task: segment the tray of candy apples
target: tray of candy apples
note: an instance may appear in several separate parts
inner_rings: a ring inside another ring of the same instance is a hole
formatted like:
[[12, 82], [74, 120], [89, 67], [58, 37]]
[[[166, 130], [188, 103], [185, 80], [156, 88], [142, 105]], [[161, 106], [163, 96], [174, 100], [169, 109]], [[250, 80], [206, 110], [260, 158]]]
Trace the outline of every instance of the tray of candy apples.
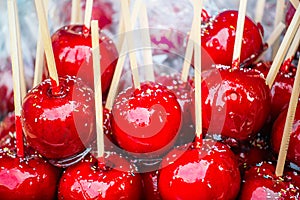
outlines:
[[[269, 2], [244, 0], [227, 2], [223, 1], [186, 0], [178, 1], [137, 0], [133, 1], [88, 0], [56, 1], [38, 0], [32, 1], [7, 0], [1, 8], [7, 16], [0, 19], [6, 21], [7, 28], [1, 42], [2, 46], [0, 74], [0, 199], [180, 199], [300, 199], [300, 109], [299, 105], [300, 82], [299, 58], [300, 24], [300, 8], [298, 0]], [[22, 6], [33, 9], [28, 15]]]

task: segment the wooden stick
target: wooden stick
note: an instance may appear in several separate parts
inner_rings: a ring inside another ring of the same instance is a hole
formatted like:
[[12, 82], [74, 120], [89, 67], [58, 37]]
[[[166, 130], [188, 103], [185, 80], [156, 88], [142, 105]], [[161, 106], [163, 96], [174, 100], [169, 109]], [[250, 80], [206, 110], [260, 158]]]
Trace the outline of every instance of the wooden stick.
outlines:
[[287, 30], [282, 42], [275, 57], [268, 74], [266, 78], [266, 84], [271, 88], [273, 84], [281, 65], [289, 47], [296, 32], [299, 26], [300, 22], [300, 7], [299, 5], [294, 16], [288, 29]]
[[[126, 34], [125, 36], [129, 53], [130, 64], [132, 72], [134, 87], [137, 89], [141, 88], [140, 87], [140, 81], [139, 76], [137, 63], [136, 54], [134, 51], [134, 46], [133, 31], [133, 27], [131, 21], [132, 20], [124, 20], [125, 24], [125, 28]], [[125, 0], [126, 1], [121, 1], [121, 7], [122, 11], [123, 19], [131, 19], [130, 17], [129, 6], [127, 1]]]
[[194, 9], [195, 29], [191, 29], [193, 33], [190, 35], [194, 36], [193, 39], [195, 41], [194, 45], [194, 49], [195, 55], [194, 53], [195, 67], [195, 104], [195, 108], [196, 114], [195, 112], [196, 120], [196, 136], [199, 143], [199, 140], [201, 145], [202, 143], [202, 104], [201, 83], [201, 72], [202, 68], [201, 63], [201, 14], [203, 5], [203, 1], [201, 0], [195, 0], [194, 7]]
[[71, 24], [80, 24], [82, 23], [81, 10], [81, 0], [72, 0], [72, 4], [71, 19]]
[[[281, 22], [283, 22], [285, 9], [285, 0], [277, 0], [276, 9], [275, 20], [274, 24], [274, 28]], [[272, 58], [275, 58], [275, 56], [278, 50], [280, 45], [280, 41], [278, 40], [277, 42], [276, 40], [273, 46], [272, 53]]]
[[18, 36], [17, 29], [18, 31], [17, 18], [16, 14], [17, 12], [16, 4], [15, 0], [8, 0], [7, 2], [8, 10], [8, 14], [10, 38], [10, 49], [11, 53], [12, 69], [13, 77], [14, 99], [15, 114], [16, 132], [16, 138], [17, 156], [20, 157], [24, 157], [24, 148], [23, 137], [21, 121], [21, 111], [22, 107], [21, 102], [21, 96], [20, 67], [19, 69], [20, 65], [19, 53], [18, 49], [20, 48], [19, 44], [17, 40]]
[[276, 170], [275, 172], [276, 176], [281, 176], [283, 175], [284, 167], [288, 150], [290, 138], [290, 136], [292, 132], [295, 115], [298, 102], [298, 100], [300, 92], [300, 60], [299, 58], [297, 70], [294, 83], [290, 101], [287, 115], [285, 123], [283, 135], [281, 143], [280, 148], [277, 165], [276, 166]]
[[92, 14], [93, 4], [93, 0], [86, 0], [85, 14], [84, 19], [84, 34], [88, 34], [90, 29], [91, 20]]
[[294, 38], [289, 49], [285, 58], [285, 60], [286, 60], [290, 59], [294, 57], [299, 47], [300, 41], [300, 26], [299, 26]]
[[[122, 72], [126, 57], [126, 51], [127, 49], [125, 43], [123, 39], [120, 39], [119, 42], [120, 44], [119, 51], [119, 57], [116, 66], [110, 89], [107, 96], [105, 108], [109, 110], [111, 110], [113, 106], [114, 101], [118, 88], [118, 86]], [[133, 24], [137, 20], [138, 12], [139, 11], [138, 6], [134, 6], [133, 11], [132, 18], [131, 19]], [[120, 22], [121, 21], [123, 21], [121, 16]], [[124, 35], [124, 33], [119, 35]], [[141, 1], [137, 1], [137, 3], [139, 2]], [[120, 43], [121, 42], [122, 40], [122, 43]]]
[[105, 108], [111, 111], [113, 106], [114, 100], [115, 99], [118, 88], [118, 86], [122, 72], [126, 57], [125, 50], [125, 43], [124, 41], [121, 50], [120, 54], [119, 52], [119, 57], [117, 62], [115, 70], [111, 84], [106, 101]]
[[103, 123], [103, 119], [102, 100], [101, 79], [101, 74], [100, 61], [99, 63], [100, 57], [99, 36], [99, 29], [98, 20], [92, 20], [91, 23], [92, 46], [93, 50], [93, 60], [94, 80], [95, 101], [96, 117], [96, 123], [97, 143], [97, 151], [98, 157], [103, 157], [104, 155], [104, 138]]
[[44, 45], [48, 69], [50, 77], [53, 81], [52, 91], [55, 93], [56, 92], [58, 92], [59, 88], [58, 74], [57, 73], [55, 60], [53, 51], [51, 39], [47, 21], [45, 14], [45, 10], [43, 4], [41, 0], [35, 0], [35, 2], [38, 18], [41, 32]]
[[299, 0], [290, 0], [291, 3], [295, 9], [299, 6]]
[[190, 68], [191, 65], [194, 47], [194, 43], [193, 38], [195, 38], [194, 34], [196, 33], [196, 19], [198, 16], [197, 17], [195, 12], [194, 14], [191, 31], [190, 30], [190, 34], [187, 45], [184, 59], [182, 69], [181, 75], [181, 79], [183, 82], [187, 82]]
[[264, 13], [265, 5], [266, 0], [258, 0], [256, 4], [255, 15], [255, 20], [257, 23], [261, 23], [263, 18]]
[[232, 62], [232, 68], [235, 69], [239, 68], [240, 62], [240, 57], [242, 46], [242, 42], [243, 38], [244, 28], [246, 13], [247, 4], [247, 0], [241, 0], [240, 3], [239, 9], [237, 22], [236, 29], [236, 34], [234, 48]]
[[143, 30], [142, 29], [143, 47], [145, 47], [141, 50], [143, 51], [144, 65], [146, 66], [145, 70], [145, 74], [146, 80], [154, 82], [155, 80], [154, 76], [153, 61], [152, 54], [151, 41], [149, 29], [149, 25], [147, 13], [147, 9], [144, 3], [141, 6], [140, 12], [140, 16], [139, 18], [140, 22], [140, 26]]
[[15, 13], [16, 17], [17, 35], [18, 48], [19, 47], [17, 50], [18, 52], [19, 66], [20, 72], [21, 90], [21, 103], [24, 98], [27, 92], [26, 85], [24, 70], [24, 66], [23, 57], [21, 41], [20, 26], [18, 11], [18, 9], [16, 1], [14, 1], [16, 11]]
[[[36, 56], [35, 65], [34, 78], [33, 83], [33, 87], [37, 86], [42, 80], [43, 69], [44, 65], [44, 49], [43, 42], [41, 34], [41, 27], [39, 26], [38, 36], [37, 45]], [[48, 6], [49, 0], [42, 0], [42, 2], [45, 9], [45, 7], [45, 5], [47, 5], [46, 7], [48, 8]], [[46, 8], [45, 11], [46, 19], [48, 15], [48, 9], [47, 9]]]
[[[286, 26], [284, 23], [280, 22], [278, 25], [273, 31], [270, 35], [266, 42], [268, 46], [268, 49], [273, 45], [276, 40], [278, 40], [284, 30]], [[256, 60], [256, 62], [260, 61], [264, 56], [266, 54], [267, 50], [265, 50]]]

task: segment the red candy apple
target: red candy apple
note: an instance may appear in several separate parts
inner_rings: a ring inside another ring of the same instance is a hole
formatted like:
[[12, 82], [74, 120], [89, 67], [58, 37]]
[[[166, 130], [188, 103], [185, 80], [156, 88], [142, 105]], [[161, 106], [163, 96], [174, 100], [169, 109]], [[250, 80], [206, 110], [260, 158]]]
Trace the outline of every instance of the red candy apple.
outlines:
[[32, 155], [25, 158], [20, 158], [7, 154], [2, 154], [0, 157], [0, 193], [1, 199], [11, 200], [28, 199], [37, 200], [44, 199], [51, 200], [56, 198], [57, 189], [57, 185], [59, 178], [60, 171], [39, 156], [35, 155]]
[[[56, 65], [57, 65], [57, 71], [59, 76], [66, 76], [64, 75], [76, 76], [87, 82], [91, 87], [93, 84], [93, 77], [92, 56], [91, 45], [92, 47], [91, 36], [90, 32], [86, 37], [83, 33], [83, 25], [72, 25], [70, 26], [66, 26], [62, 28], [55, 32], [52, 36], [52, 42]], [[117, 61], [118, 55], [116, 48], [113, 42], [106, 36], [102, 33], [100, 33], [100, 42], [99, 40], [101, 54], [100, 59], [101, 66], [101, 70], [102, 92], [105, 93], [107, 92], [111, 82]]]
[[28, 143], [41, 154], [47, 158], [52, 159], [61, 159], [73, 156], [85, 150], [85, 145], [88, 145], [95, 138], [94, 131], [95, 127], [94, 120], [95, 113], [94, 104], [94, 94], [92, 90], [84, 84], [81, 80], [74, 77], [67, 76], [59, 78], [60, 90], [57, 94], [52, 91], [52, 87], [51, 80], [47, 79], [29, 92], [26, 96], [23, 103], [22, 116], [23, 127], [25, 134]]
[[[207, 27], [202, 30], [202, 48], [207, 51], [207, 52], [216, 64], [221, 64], [229, 66], [232, 64], [232, 61], [236, 30], [238, 11], [231, 10], [227, 10], [218, 14], [208, 25]], [[263, 32], [262, 27], [256, 24], [248, 17], [246, 17], [245, 22], [243, 39], [242, 43], [241, 58], [241, 63], [245, 63], [249, 64], [257, 58], [262, 52], [264, 48], [263, 41]]]
[[157, 155], [169, 149], [174, 143], [181, 125], [181, 111], [179, 103], [178, 103], [175, 95], [165, 87], [151, 82], [141, 83], [141, 88], [139, 89], [130, 88], [119, 94], [115, 101], [112, 111], [112, 127], [113, 133], [120, 147], [127, 151], [134, 153], [151, 153], [151, 155]]
[[160, 196], [161, 194], [162, 199], [200, 199], [204, 200], [209, 199], [233, 199], [237, 197], [240, 186], [240, 174], [236, 160], [234, 155], [229, 148], [229, 147], [221, 143], [211, 140], [204, 140], [202, 146], [196, 147], [191, 146], [187, 148], [177, 148], [168, 153], [166, 157], [163, 159], [158, 181]]
[[229, 69], [215, 69], [207, 71], [202, 74], [203, 78], [202, 85], [202, 105], [203, 127], [206, 132], [214, 134], [220, 134], [223, 136], [232, 138], [239, 141], [250, 139], [252, 137], [262, 128], [268, 117], [270, 109], [270, 91], [263, 78], [262, 78], [257, 74], [244, 71], [238, 69], [233, 71]]
[[155, 171], [148, 172], [141, 174], [143, 182], [143, 196], [145, 200], [161, 200], [161, 199], [158, 188], [158, 177], [159, 171], [157, 170]]
[[[300, 166], [300, 106], [298, 105], [293, 125], [293, 129], [290, 138], [289, 146], [288, 150], [287, 159], [288, 160]], [[287, 114], [287, 109], [281, 113], [274, 123], [273, 127], [271, 140], [273, 149], [277, 154], [279, 151], [282, 137], [285, 123]]]
[[282, 200], [287, 199], [295, 199], [295, 200], [300, 198], [300, 192], [298, 187], [294, 185], [293, 181], [290, 176], [276, 177], [274, 173], [275, 171], [275, 166], [271, 163], [266, 162], [262, 162], [246, 171], [242, 187], [240, 193], [240, 198], [238, 199], [245, 200], [268, 199], [278, 199]]
[[59, 184], [58, 199], [64, 200], [79, 199], [85, 200], [96, 199], [110, 200], [119, 199], [137, 200], [141, 198], [141, 179], [139, 174], [136, 174], [132, 166], [123, 158], [115, 154], [105, 156], [105, 162], [98, 160], [91, 156], [89, 156], [82, 161], [66, 169], [62, 176]]

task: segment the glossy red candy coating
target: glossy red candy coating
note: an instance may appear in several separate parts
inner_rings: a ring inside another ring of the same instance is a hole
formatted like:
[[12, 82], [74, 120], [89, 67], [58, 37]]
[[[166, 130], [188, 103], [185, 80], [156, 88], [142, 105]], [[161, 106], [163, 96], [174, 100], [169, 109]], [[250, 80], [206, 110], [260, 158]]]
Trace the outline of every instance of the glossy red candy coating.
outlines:
[[179, 137], [178, 139], [181, 144], [186, 143], [192, 142], [195, 136], [195, 132], [191, 113], [191, 96], [190, 94], [193, 89], [193, 85], [191, 81], [185, 82], [182, 81], [180, 75], [178, 74], [174, 74], [176, 75], [163, 75], [156, 78], [156, 82], [160, 83], [161, 85], [165, 86], [176, 95], [178, 101], [181, 107], [182, 115], [182, 124]]
[[[300, 166], [300, 107], [298, 102], [298, 105], [293, 125], [293, 129], [290, 138], [289, 146], [288, 150], [287, 159], [288, 160]], [[285, 123], [287, 114], [287, 109], [281, 113], [274, 123], [272, 131], [272, 135], [271, 139], [273, 150], [277, 153], [279, 152], [281, 140], [283, 133]]]
[[27, 199], [38, 200], [42, 199], [49, 200], [56, 199], [57, 185], [59, 178], [60, 171], [56, 168], [48, 163], [44, 160], [37, 156], [33, 156], [32, 158], [22, 158], [14, 157], [7, 155], [1, 155], [0, 162], [0, 193], [1, 199], [12, 200]]
[[67, 77], [59, 77], [60, 86], [60, 94], [52, 94], [51, 80], [47, 79], [29, 92], [24, 99], [22, 113], [23, 128], [28, 143], [42, 155], [47, 158], [56, 159], [66, 158], [77, 154], [86, 149], [84, 145], [88, 145], [95, 137], [94, 132], [95, 127], [94, 120], [94, 115], [95, 111], [94, 106], [94, 92], [79, 79], [67, 76]]
[[0, 71], [0, 96], [1, 100], [0, 105], [0, 119], [6, 115], [8, 113], [14, 110], [13, 90], [13, 83], [12, 76], [12, 72], [10, 68], [6, 67], [5, 69], [1, 70]]
[[[140, 175], [135, 173], [129, 163], [123, 158], [114, 154], [113, 157], [105, 158], [106, 162], [109, 162], [111, 166], [110, 167], [106, 166], [106, 169], [99, 169], [99, 162], [103, 161], [97, 161], [95, 158], [89, 157], [78, 163], [70, 167], [64, 172], [62, 176], [59, 184], [58, 199], [64, 200], [73, 199], [80, 199], [84, 200], [97, 199], [113, 200], [118, 199], [139, 200], [141, 197], [142, 187]], [[112, 168], [113, 164], [116, 167]]]
[[282, 177], [276, 177], [274, 173], [275, 173], [275, 166], [270, 163], [262, 162], [254, 166], [247, 171], [246, 171], [243, 183], [241, 190], [239, 199], [244, 200], [254, 200], [281, 199], [279, 200], [288, 199], [295, 199], [295, 200], [300, 198], [299, 188], [293, 184], [292, 178], [286, 176]]
[[[55, 59], [57, 70], [59, 76], [66, 76], [64, 75], [76, 76], [87, 82], [91, 86], [93, 86], [93, 75], [92, 56], [91, 45], [92, 47], [91, 36], [90, 32], [86, 37], [83, 33], [83, 25], [74, 25], [72, 26], [67, 26], [63, 27], [57, 31], [52, 35], [52, 42]], [[102, 33], [100, 33], [100, 42], [99, 40], [101, 54], [100, 58], [101, 70], [102, 92], [105, 93], [107, 92], [111, 82], [117, 61], [118, 55], [116, 48], [113, 42], [106, 36]]]
[[[232, 10], [228, 10], [218, 14], [213, 20], [202, 32], [202, 46], [208, 53], [216, 64], [221, 64], [231, 66], [235, 39], [238, 11]], [[242, 44], [241, 55], [241, 63], [247, 62], [247, 64], [251, 64], [251, 61], [255, 60], [262, 52], [264, 48], [262, 32], [259, 26], [258, 26], [248, 17], [246, 17], [245, 22], [244, 32]]]
[[239, 70], [234, 71], [223, 69], [216, 70], [207, 71], [202, 74], [203, 78], [202, 85], [202, 104], [203, 128], [210, 133], [220, 134], [227, 137], [233, 138], [237, 140], [246, 140], [252, 137], [262, 128], [268, 117], [270, 109], [270, 91], [265, 82], [265, 80], [255, 73], [250, 73]]
[[119, 94], [115, 101], [112, 111], [112, 127], [113, 133], [119, 145], [125, 150], [135, 153], [154, 153], [156, 150], [158, 154], [170, 148], [177, 136], [181, 125], [181, 109], [179, 104], [175, 95], [165, 87], [152, 82], [141, 83], [141, 88], [139, 89], [130, 88]]
[[168, 153], [166, 157], [163, 159], [158, 181], [159, 189], [162, 199], [234, 199], [238, 194], [240, 186], [240, 174], [236, 160], [234, 155], [229, 148], [229, 147], [221, 143], [211, 140], [204, 140], [202, 147], [177, 148]]
[[148, 172], [141, 174], [143, 182], [143, 199], [146, 200], [161, 200], [161, 199], [158, 188], [158, 177], [159, 171], [157, 170], [155, 171]]

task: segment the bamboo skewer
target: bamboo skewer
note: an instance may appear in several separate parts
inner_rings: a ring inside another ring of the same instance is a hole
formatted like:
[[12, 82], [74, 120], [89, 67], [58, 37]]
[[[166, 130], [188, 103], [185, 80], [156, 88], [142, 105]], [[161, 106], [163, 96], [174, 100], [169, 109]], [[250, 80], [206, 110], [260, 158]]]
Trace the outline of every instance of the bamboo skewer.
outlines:
[[84, 35], [88, 35], [90, 31], [91, 19], [92, 15], [93, 1], [94, 0], [86, 0], [85, 14], [84, 19], [84, 28], [83, 33]]
[[255, 19], [256, 23], [261, 23], [263, 18], [265, 6], [266, 0], [258, 0], [256, 4], [255, 15]]
[[[278, 25], [273, 31], [270, 35], [266, 42], [268, 46], [268, 50], [272, 45], [273, 47], [274, 42], [278, 40], [285, 29], [285, 27], [286, 27], [284, 23], [280, 22]], [[267, 50], [263, 52], [256, 60], [256, 62], [260, 61], [264, 56], [266, 54]]]
[[294, 57], [299, 47], [300, 43], [300, 26], [299, 26], [294, 38], [289, 49], [285, 58], [285, 60], [286, 60], [290, 59]]
[[288, 150], [290, 138], [290, 135], [292, 131], [295, 115], [298, 102], [298, 100], [300, 92], [300, 59], [299, 59], [294, 83], [290, 101], [288, 109], [288, 111], [284, 128], [284, 130], [281, 143], [278, 157], [278, 161], [276, 166], [276, 170], [275, 172], [276, 176], [281, 176], [283, 175], [284, 167]]
[[198, 143], [202, 144], [202, 104], [201, 83], [201, 73], [202, 69], [201, 62], [201, 14], [203, 5], [203, 1], [201, 0], [195, 0], [194, 7], [194, 11], [195, 17], [194, 15], [195, 23], [195, 29], [191, 29], [193, 33], [190, 34], [194, 37], [192, 39], [195, 41], [194, 46], [195, 74], [195, 107], [196, 114], [195, 112], [196, 120], [196, 139]]
[[52, 80], [53, 85], [54, 83], [52, 92], [58, 92], [59, 88], [59, 83], [55, 60], [53, 51], [51, 39], [47, 21], [45, 14], [45, 10], [43, 4], [44, 3], [40, 0], [35, 0], [35, 3], [38, 16], [41, 33], [44, 45], [48, 69], [50, 77], [53, 81]]
[[15, 0], [8, 0], [7, 2], [8, 10], [8, 14], [10, 38], [10, 48], [11, 54], [12, 68], [13, 78], [14, 98], [15, 116], [16, 138], [17, 156], [20, 157], [24, 157], [24, 149], [23, 136], [21, 120], [21, 112], [22, 108], [21, 101], [22, 96], [21, 91], [20, 65], [20, 61], [22, 58], [19, 50], [17, 49], [21, 48], [20, 44], [18, 41], [18, 36], [17, 13], [16, 3]]
[[271, 88], [273, 84], [281, 65], [289, 47], [291, 43], [294, 36], [295, 35], [300, 23], [300, 7], [299, 5], [294, 16], [288, 29], [287, 30], [282, 42], [276, 55], [273, 62], [269, 72], [266, 78], [266, 84]]
[[103, 157], [104, 155], [104, 138], [103, 123], [103, 119], [102, 100], [101, 79], [101, 68], [99, 60], [100, 60], [100, 56], [99, 35], [99, 28], [98, 21], [96, 20], [92, 20], [91, 23], [92, 43], [93, 61], [94, 81], [95, 100], [96, 118], [96, 124], [97, 144], [97, 153], [98, 157]]
[[[134, 46], [133, 31], [133, 27], [131, 21], [132, 20], [124, 20], [125, 24], [125, 29], [126, 33], [125, 37], [127, 44], [127, 45], [129, 52], [130, 65], [132, 73], [132, 75], [134, 86], [137, 89], [141, 88], [140, 87], [140, 80], [139, 76], [138, 69], [136, 54], [134, 51]], [[121, 1], [121, 3], [122, 15], [124, 19], [131, 19], [129, 9], [128, 1], [124, 0], [126, 1]]]
[[[285, 7], [285, 0], [277, 0], [276, 9], [275, 20], [274, 24], [274, 28], [281, 22], [283, 22]], [[272, 53], [272, 58], [275, 58], [275, 56], [279, 48], [280, 44], [279, 39], [277, 42], [276, 40], [273, 46]]]
[[72, 0], [72, 4], [71, 17], [71, 24], [82, 24], [81, 5], [80, 6], [81, 0]]
[[246, 15], [247, 1], [248, 0], [241, 0], [240, 3], [238, 14], [237, 24], [236, 29], [236, 33], [234, 47], [233, 55], [232, 60], [232, 68], [235, 69], [239, 68], [240, 62], [240, 57], [242, 46], [243, 37], [245, 20]]
[[153, 62], [151, 45], [151, 41], [149, 29], [149, 24], [148, 20], [147, 11], [145, 4], [143, 4], [141, 5], [140, 14], [140, 18], [139, 16], [140, 24], [140, 28], [142, 28], [143, 47], [143, 51], [144, 65], [146, 66], [145, 70], [146, 80], [154, 82], [155, 80], [154, 75]]
[[[35, 65], [34, 78], [33, 83], [33, 87], [37, 86], [42, 80], [43, 69], [44, 65], [44, 49], [43, 42], [41, 34], [40, 25], [39, 27], [38, 36], [37, 45], [36, 56]], [[47, 8], [49, 0], [42, 0], [42, 3], [44, 7], [45, 8], [45, 4]], [[45, 9], [45, 10], [46, 12], [46, 18], [48, 15], [48, 9]]]

